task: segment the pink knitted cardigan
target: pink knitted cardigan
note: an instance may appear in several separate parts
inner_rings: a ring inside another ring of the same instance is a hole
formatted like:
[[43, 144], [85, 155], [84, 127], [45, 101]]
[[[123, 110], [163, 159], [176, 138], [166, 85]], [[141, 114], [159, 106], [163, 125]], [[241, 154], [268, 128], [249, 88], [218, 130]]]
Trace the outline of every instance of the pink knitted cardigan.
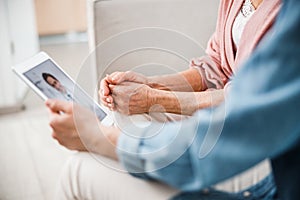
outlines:
[[222, 89], [227, 84], [243, 61], [245, 61], [261, 40], [271, 28], [280, 9], [281, 4], [281, 0], [264, 0], [245, 26], [237, 51], [235, 53], [232, 35], [232, 26], [237, 15], [241, 10], [244, 0], [221, 0], [219, 10], [218, 20], [215, 32], [210, 39], [206, 51], [206, 56], [198, 58], [192, 59], [190, 63], [190, 67], [196, 67], [199, 71], [202, 77], [203, 90], [210, 88]]

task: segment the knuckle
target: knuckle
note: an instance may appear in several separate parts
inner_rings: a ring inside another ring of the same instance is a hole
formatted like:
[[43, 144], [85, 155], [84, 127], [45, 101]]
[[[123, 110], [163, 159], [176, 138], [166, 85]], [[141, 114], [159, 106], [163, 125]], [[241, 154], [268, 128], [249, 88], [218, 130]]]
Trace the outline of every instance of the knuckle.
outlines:
[[56, 133], [56, 132], [53, 131], [51, 135], [52, 135], [52, 138], [57, 139], [58, 137]]
[[115, 76], [120, 74], [122, 72], [118, 71], [113, 72], [110, 76]]
[[53, 131], [52, 136], [59, 144], [64, 146], [65, 144], [60, 136], [60, 135], [55, 132], [54, 133]]
[[58, 106], [58, 102], [55, 100], [54, 100], [51, 105], [52, 108], [56, 108]]
[[50, 127], [55, 128], [57, 125], [57, 121], [54, 117], [53, 119], [51, 119], [49, 123]]
[[59, 138], [57, 138], [58, 143], [63, 146], [66, 146], [65, 142]]

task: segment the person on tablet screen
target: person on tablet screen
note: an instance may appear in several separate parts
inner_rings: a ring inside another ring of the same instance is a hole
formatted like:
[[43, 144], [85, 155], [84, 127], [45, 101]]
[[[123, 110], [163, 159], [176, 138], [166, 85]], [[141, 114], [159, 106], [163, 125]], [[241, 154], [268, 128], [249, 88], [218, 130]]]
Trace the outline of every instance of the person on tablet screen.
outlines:
[[61, 83], [56, 77], [51, 74], [47, 73], [42, 73], [43, 80], [44, 79], [47, 83], [47, 84], [56, 89], [61, 95], [64, 100], [70, 101], [74, 101], [74, 99], [72, 93], [63, 85]]
[[42, 76], [45, 81], [49, 85], [55, 89], [58, 93], [59, 94], [54, 97], [50, 97], [53, 98], [57, 98], [55, 99], [70, 101], [75, 102], [93, 111], [100, 120], [101, 120], [105, 117], [105, 113], [100, 109], [96, 106], [94, 105], [93, 101], [85, 96], [81, 90], [76, 90], [77, 92], [75, 96], [74, 93], [73, 93], [59, 81], [56, 77], [51, 74], [47, 73], [42, 73]]

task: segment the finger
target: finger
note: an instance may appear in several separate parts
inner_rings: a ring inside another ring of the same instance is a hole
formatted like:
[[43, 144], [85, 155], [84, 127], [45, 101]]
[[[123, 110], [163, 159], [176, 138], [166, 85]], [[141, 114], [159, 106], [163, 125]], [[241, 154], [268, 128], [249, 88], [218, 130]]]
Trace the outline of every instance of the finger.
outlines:
[[133, 81], [131, 75], [130, 71], [126, 71], [128, 72], [124, 72], [116, 74], [113, 76], [111, 76], [112, 83], [116, 84], [117, 85], [125, 81]]
[[116, 72], [111, 73], [113, 74], [108, 75], [107, 73], [106, 78], [106, 79], [109, 85], [110, 84], [114, 84], [113, 77], [115, 77], [117, 74], [122, 73], [124, 72], [120, 72], [118, 71]]
[[104, 96], [100, 97], [100, 100], [101, 104], [109, 108], [112, 106], [109, 104], [113, 104], [114, 101], [112, 96], [110, 95], [108, 96]]
[[64, 101], [58, 100], [50, 99], [45, 102], [46, 106], [54, 112], [58, 113], [61, 112], [67, 113], [71, 114], [72, 113], [73, 103], [71, 102]]
[[109, 103], [105, 101], [100, 103], [103, 103], [101, 104], [110, 109], [114, 108], [114, 103]]
[[113, 103], [108, 103], [108, 107], [110, 110], [114, 110], [115, 108], [115, 104]]
[[107, 97], [106, 96], [105, 101], [108, 103], [113, 103], [113, 101], [114, 101], [112, 96], [111, 95]]
[[114, 103], [112, 102], [114, 101], [111, 95], [107, 96], [101, 96], [100, 99], [101, 104], [105, 105], [107, 107], [109, 106], [106, 104], [110, 103]]
[[[124, 73], [125, 72], [116, 71], [114, 72], [109, 75], [108, 74], [105, 76], [110, 77], [116, 76], [115, 75], [120, 73]], [[120, 66], [120, 68], [121, 68], [121, 67]]]
[[99, 94], [101, 98], [101, 96], [105, 96], [109, 95], [110, 91], [109, 86], [108, 88], [109, 83], [108, 83], [106, 78], [105, 78], [101, 80], [100, 85], [100, 89]]
[[101, 105], [106, 106], [104, 107], [108, 107], [107, 104], [109, 104], [105, 101], [101, 100]]
[[112, 95], [107, 95], [109, 96], [101, 96], [100, 98], [101, 102], [107, 102], [107, 98], [108, 98]]
[[62, 132], [66, 130], [69, 130], [72, 125], [70, 124], [70, 120], [68, 116], [66, 115], [51, 114], [50, 117], [49, 124], [50, 126], [53, 130]]
[[108, 102], [106, 102], [106, 99], [104, 97], [100, 99], [101, 104], [106, 106]]
[[112, 96], [111, 95], [109, 96], [105, 99], [106, 104], [107, 102], [107, 107], [111, 109], [114, 107], [114, 101]]
[[112, 84], [107, 85], [109, 86], [111, 93], [114, 93], [114, 91], [117, 86]]

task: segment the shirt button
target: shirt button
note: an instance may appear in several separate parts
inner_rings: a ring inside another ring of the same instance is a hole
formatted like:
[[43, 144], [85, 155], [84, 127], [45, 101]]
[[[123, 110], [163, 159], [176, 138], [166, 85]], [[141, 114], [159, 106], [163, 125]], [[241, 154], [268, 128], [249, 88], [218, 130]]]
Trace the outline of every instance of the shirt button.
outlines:
[[243, 194], [244, 197], [250, 197], [251, 195], [252, 194], [248, 191], [245, 191]]

